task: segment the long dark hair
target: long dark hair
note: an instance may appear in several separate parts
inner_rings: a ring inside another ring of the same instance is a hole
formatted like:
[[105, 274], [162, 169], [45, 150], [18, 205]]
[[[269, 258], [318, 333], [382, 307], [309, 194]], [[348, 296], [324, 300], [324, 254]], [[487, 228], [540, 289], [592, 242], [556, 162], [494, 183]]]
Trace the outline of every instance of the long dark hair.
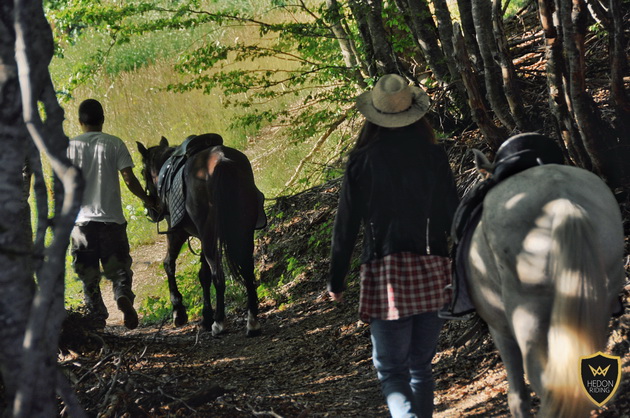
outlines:
[[417, 136], [419, 140], [423, 140], [431, 144], [436, 144], [436, 136], [432, 127], [427, 119], [424, 117], [417, 121], [404, 127], [396, 128], [386, 128], [375, 124], [366, 120], [359, 134], [355, 145], [351, 152], [356, 153], [371, 144], [382, 139], [405, 135], [412, 135]]

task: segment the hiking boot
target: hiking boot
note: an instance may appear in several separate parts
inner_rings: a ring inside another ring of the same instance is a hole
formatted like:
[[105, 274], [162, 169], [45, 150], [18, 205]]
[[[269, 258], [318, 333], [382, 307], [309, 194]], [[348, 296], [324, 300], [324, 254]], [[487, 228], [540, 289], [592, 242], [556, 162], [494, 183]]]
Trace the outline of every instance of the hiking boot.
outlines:
[[126, 296], [121, 296], [116, 300], [119, 310], [123, 312], [124, 318], [124, 323], [125, 327], [129, 329], [134, 329], [138, 327], [139, 321], [137, 313], [133, 306], [132, 301]]

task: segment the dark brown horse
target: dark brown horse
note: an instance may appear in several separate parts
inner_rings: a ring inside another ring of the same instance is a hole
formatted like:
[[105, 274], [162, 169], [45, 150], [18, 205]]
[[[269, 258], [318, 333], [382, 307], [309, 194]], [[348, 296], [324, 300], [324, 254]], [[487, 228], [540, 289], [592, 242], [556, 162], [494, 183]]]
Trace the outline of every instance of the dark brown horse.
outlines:
[[[260, 325], [257, 319], [258, 305], [253, 262], [254, 230], [261, 225], [263, 196], [256, 187], [250, 162], [242, 152], [222, 145], [221, 137], [213, 133], [199, 136], [219, 140], [200, 147], [198, 140], [193, 147], [188, 139], [181, 147], [171, 147], [164, 137], [158, 146], [147, 148], [139, 142], [138, 147], [143, 159], [143, 175], [148, 193], [159, 201], [160, 211], [149, 211], [150, 216], [155, 223], [166, 217], [169, 227], [167, 236], [168, 248], [164, 263], [164, 268], [168, 278], [171, 301], [173, 305], [173, 319], [176, 326], [184, 325], [189, 320], [175, 278], [176, 260], [183, 245], [191, 235], [201, 240], [201, 264], [199, 278], [203, 292], [203, 327], [216, 335], [224, 331], [225, 305], [224, 297], [225, 281], [223, 262], [224, 257], [231, 274], [245, 285], [248, 297], [247, 336], [260, 335]], [[216, 313], [212, 308], [210, 297], [211, 282], [216, 288]], [[179, 197], [176, 193], [178, 189], [183, 192]], [[181, 185], [177, 187], [177, 174]]]

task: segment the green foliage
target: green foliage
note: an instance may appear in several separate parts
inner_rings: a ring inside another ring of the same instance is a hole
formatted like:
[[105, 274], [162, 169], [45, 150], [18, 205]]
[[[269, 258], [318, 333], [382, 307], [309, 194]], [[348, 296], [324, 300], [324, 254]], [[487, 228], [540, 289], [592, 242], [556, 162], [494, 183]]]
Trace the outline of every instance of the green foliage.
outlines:
[[527, 6], [528, 3], [531, 3], [531, 0], [511, 0], [507, 2], [507, 6], [505, 9], [505, 17], [508, 17], [516, 15], [523, 7]]
[[148, 324], [154, 324], [166, 322], [172, 315], [172, 306], [169, 300], [159, 296], [150, 295], [142, 301], [138, 309], [142, 316], [142, 322]]
[[[199, 257], [193, 254], [186, 243], [178, 260], [177, 273], [176, 277], [178, 288], [181, 294], [190, 319], [195, 320], [201, 318], [203, 307], [203, 296], [201, 286], [198, 279], [198, 274], [201, 263]], [[165, 280], [160, 286], [152, 291], [152, 294], [142, 300], [139, 307], [139, 311], [143, 317], [143, 322], [150, 323], [160, 323], [171, 318], [172, 314], [172, 306], [167, 281]], [[226, 274], [226, 286], [225, 297], [227, 314], [233, 314], [243, 309], [247, 303], [247, 295], [244, 286]], [[211, 298], [214, 308], [216, 295], [215, 288], [211, 286]], [[198, 248], [193, 244], [195, 252], [198, 253]]]
[[[178, 259], [176, 277], [178, 288], [182, 296], [184, 305], [191, 320], [198, 319], [201, 315], [203, 306], [202, 293], [198, 278], [198, 273], [200, 265], [200, 261], [198, 257], [193, 255], [190, 251], [186, 251], [188, 245], [185, 245]], [[172, 305], [170, 301], [170, 295], [166, 278], [163, 283], [141, 302], [139, 307], [139, 311], [142, 315], [144, 323], [160, 323], [170, 318], [172, 314]]]
[[154, 242], [157, 235], [157, 230], [155, 224], [149, 221], [146, 210], [141, 202], [125, 188], [123, 194], [123, 201], [129, 201], [130, 203], [123, 205], [123, 212], [128, 222], [127, 229], [127, 234], [129, 238], [130, 244], [133, 247]]
[[[302, 141], [324, 130], [356, 94], [356, 82], [343, 63], [337, 42], [331, 35], [330, 27], [331, 19], [340, 19], [328, 13], [325, 4], [316, 4], [309, 10], [307, 3], [292, 6], [278, 1], [270, 3], [241, 0], [236, 2], [163, 1], [159, 2], [99, 2], [50, 0], [47, 5], [48, 17], [54, 24], [59, 54], [64, 55], [64, 45], [74, 44], [81, 36], [90, 36], [94, 42], [90, 57], [71, 69], [69, 78], [64, 88], [69, 94], [101, 70], [114, 74], [139, 68], [165, 56], [178, 56], [176, 67], [183, 79], [168, 85], [170, 91], [179, 92], [202, 91], [208, 95], [218, 88], [224, 97], [224, 105], [242, 109], [232, 127], [248, 126], [257, 129], [269, 122], [302, 126], [290, 131], [292, 141]], [[244, 28], [245, 36], [234, 35], [233, 26]], [[259, 32], [254, 39], [247, 32], [254, 28]], [[286, 106], [297, 102], [298, 109]], [[265, 3], [273, 11], [264, 12]], [[283, 16], [293, 17], [284, 21]]]
[[393, 2], [388, 4], [384, 7], [383, 14], [383, 18], [384, 24], [389, 30], [390, 35], [389, 40], [391, 44], [393, 51], [398, 54], [402, 54], [415, 48], [415, 43], [410, 29], [407, 25], [404, 14], [403, 16]]
[[285, 297], [278, 289], [279, 286], [265, 283], [261, 283], [257, 289], [257, 293], [260, 300], [266, 299], [273, 301], [276, 305], [280, 305], [285, 299]]
[[334, 225], [334, 219], [330, 218], [325, 221], [319, 225], [315, 232], [310, 235], [308, 239], [308, 244], [309, 248], [313, 248], [317, 249], [323, 247], [324, 247], [327, 251], [330, 245], [330, 240], [332, 236], [332, 232]]
[[83, 296], [82, 284], [80, 280], [76, 277], [72, 268], [72, 257], [68, 254], [66, 258], [66, 267], [65, 294], [65, 303], [66, 308], [70, 309], [74, 309], [80, 306], [84, 303]]

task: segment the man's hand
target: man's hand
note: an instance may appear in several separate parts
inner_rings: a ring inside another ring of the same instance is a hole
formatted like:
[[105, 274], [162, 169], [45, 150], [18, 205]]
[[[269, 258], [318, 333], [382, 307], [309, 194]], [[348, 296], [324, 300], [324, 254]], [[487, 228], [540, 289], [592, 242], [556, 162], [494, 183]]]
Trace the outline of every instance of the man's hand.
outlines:
[[155, 196], [147, 195], [146, 196], [143, 200], [143, 202], [146, 208], [149, 209], [159, 210], [159, 201]]
[[329, 291], [329, 294], [331, 298], [334, 302], [341, 303], [343, 302], [343, 292], [337, 293], [335, 293], [331, 291]]

